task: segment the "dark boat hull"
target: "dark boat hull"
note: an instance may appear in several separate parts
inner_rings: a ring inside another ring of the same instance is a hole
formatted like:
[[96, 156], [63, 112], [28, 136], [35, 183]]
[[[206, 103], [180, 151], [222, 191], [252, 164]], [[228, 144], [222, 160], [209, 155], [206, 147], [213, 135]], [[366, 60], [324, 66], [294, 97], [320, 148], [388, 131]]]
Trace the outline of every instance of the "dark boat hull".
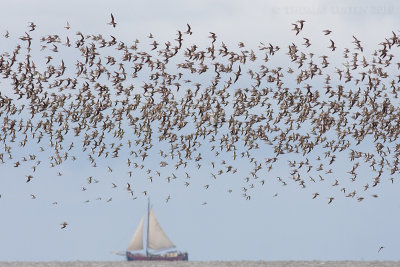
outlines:
[[134, 254], [128, 251], [126, 253], [126, 259], [129, 261], [187, 261], [189, 260], [189, 256], [187, 252], [181, 253], [176, 253], [176, 255], [148, 255], [138, 254]]
[[126, 252], [126, 257], [128, 261], [188, 261], [188, 253], [176, 253], [176, 255], [151, 255], [135, 254], [128, 252]]

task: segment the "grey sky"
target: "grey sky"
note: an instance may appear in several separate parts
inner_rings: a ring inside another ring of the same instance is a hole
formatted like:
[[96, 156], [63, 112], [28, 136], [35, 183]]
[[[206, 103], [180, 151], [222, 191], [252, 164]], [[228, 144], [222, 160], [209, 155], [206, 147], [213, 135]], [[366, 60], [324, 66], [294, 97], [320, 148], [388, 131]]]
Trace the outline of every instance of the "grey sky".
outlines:
[[[264, 172], [265, 185], [255, 187], [250, 202], [242, 197], [241, 186], [250, 169], [246, 161], [226, 159], [237, 167], [240, 175], [230, 177], [226, 175], [216, 180], [211, 179], [208, 169], [191, 169], [191, 185], [187, 188], [183, 185], [184, 178], [175, 183], [168, 184], [164, 180], [149, 184], [146, 174], [138, 172], [133, 179], [138, 192], [138, 199], [132, 200], [126, 191], [126, 163], [111, 159], [101, 160], [98, 168], [91, 168], [86, 153], [78, 161], [47, 169], [42, 167], [35, 174], [33, 183], [24, 183], [30, 167], [14, 168], [12, 164], [0, 165], [0, 219], [0, 261], [95, 260], [124, 260], [110, 252], [125, 249], [146, 209], [147, 200], [140, 192], [147, 190], [151, 196], [156, 215], [167, 234], [180, 250], [188, 251], [190, 260], [399, 260], [400, 237], [400, 217], [399, 180], [392, 184], [386, 179], [379, 188], [366, 194], [378, 193], [379, 198], [368, 197], [362, 202], [341, 197], [328, 206], [329, 195], [339, 195], [339, 190], [330, 186], [333, 178], [321, 185], [304, 189], [293, 183], [283, 188], [275, 179], [287, 169], [287, 163], [275, 166], [271, 173]], [[317, 49], [326, 49], [330, 42], [323, 43], [322, 29], [332, 29], [332, 37], [341, 50], [351, 45], [353, 33], [359, 38], [367, 49], [372, 49], [393, 31], [398, 32], [400, 4], [396, 1], [297, 1], [254, 1], [250, 3], [243, 1], [122, 1], [37, 1], [21, 0], [17, 1], [2, 1], [2, 15], [0, 19], [1, 36], [8, 30], [13, 38], [21, 37], [27, 29], [28, 22], [33, 21], [38, 25], [36, 34], [41, 35], [59, 33], [73, 35], [78, 31], [88, 34], [111, 34], [129, 43], [137, 38], [145, 43], [150, 32], [159, 40], [174, 39], [178, 29], [186, 30], [186, 23], [190, 24], [194, 33], [189, 42], [207, 43], [209, 32], [215, 32], [219, 40], [234, 48], [240, 40], [255, 50], [260, 42], [278, 44], [285, 49], [292, 42], [302, 43], [301, 38], [295, 39], [291, 24], [300, 18], [306, 20], [303, 36], [308, 36]], [[16, 45], [0, 37], [1, 52]], [[110, 13], [114, 14], [118, 26], [114, 29], [109, 26]], [[86, 180], [90, 175], [100, 180], [98, 184], [87, 185]], [[157, 168], [157, 160], [147, 162], [146, 167]], [[311, 200], [314, 191], [322, 192], [320, 198]], [[65, 220], [70, 224], [62, 231], [59, 224]], [[347, 166], [347, 154], [337, 160]], [[67, 21], [72, 25], [69, 34], [64, 28]], [[370, 175], [366, 167], [359, 175]], [[42, 154], [43, 163], [47, 161], [49, 154]], [[165, 198], [171, 194], [171, 200], [166, 205]], [[112, 173], [107, 172], [107, 166], [114, 168]], [[29, 194], [35, 194], [38, 199], [32, 200]], [[204, 190], [204, 184], [210, 184], [210, 189]], [[263, 151], [255, 153], [262, 159]], [[345, 173], [345, 168], [333, 171]], [[117, 184], [118, 188], [112, 188], [112, 182]], [[378, 254], [380, 246], [386, 247]], [[88, 191], [81, 191], [83, 185]], [[105, 202], [111, 196], [113, 201]]]

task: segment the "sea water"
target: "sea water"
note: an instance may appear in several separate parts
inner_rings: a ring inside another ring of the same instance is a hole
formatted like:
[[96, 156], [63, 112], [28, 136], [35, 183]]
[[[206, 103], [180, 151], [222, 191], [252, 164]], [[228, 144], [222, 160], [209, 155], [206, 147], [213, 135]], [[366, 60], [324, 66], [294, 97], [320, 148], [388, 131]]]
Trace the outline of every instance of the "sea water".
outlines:
[[316, 266], [331, 267], [389, 267], [400, 266], [400, 261], [278, 261], [274, 262], [262, 261], [198, 261], [176, 262], [155, 262], [157, 261], [149, 262], [150, 261], [142, 262], [139, 261], [135, 262], [106, 262], [84, 261], [62, 262], [53, 261], [51, 262], [0, 262], [0, 267], [129, 267], [135, 266], [146, 267], [214, 267], [234, 267], [239, 266], [248, 267], [304, 267], [312, 267]]

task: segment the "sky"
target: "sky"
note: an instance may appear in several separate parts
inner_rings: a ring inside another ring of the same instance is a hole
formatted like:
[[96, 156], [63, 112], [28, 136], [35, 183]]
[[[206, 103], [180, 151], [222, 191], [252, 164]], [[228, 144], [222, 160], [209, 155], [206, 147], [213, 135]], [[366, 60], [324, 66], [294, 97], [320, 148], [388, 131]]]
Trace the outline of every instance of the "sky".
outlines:
[[[209, 170], [190, 167], [190, 186], [184, 186], [184, 171], [178, 172], [180, 176], [176, 182], [168, 183], [161, 178], [150, 184], [144, 170], [136, 172], [132, 178], [127, 179], [126, 163], [119, 159], [103, 159], [98, 161], [99, 168], [92, 168], [86, 154], [73, 150], [78, 160], [74, 162], [69, 161], [55, 168], [38, 168], [31, 183], [25, 183], [26, 176], [31, 170], [27, 163], [19, 168], [13, 167], [12, 160], [0, 166], [0, 261], [63, 261], [82, 260], [116, 261], [125, 259], [111, 252], [125, 250], [142, 216], [146, 213], [147, 199], [141, 192], [147, 191], [160, 224], [179, 250], [188, 252], [190, 260], [202, 261], [221, 260], [399, 260], [400, 212], [399, 179], [392, 184], [387, 177], [378, 188], [371, 189], [364, 195], [379, 194], [378, 198], [366, 197], [363, 202], [339, 196], [328, 206], [329, 196], [339, 195], [339, 189], [330, 186], [335, 179], [302, 189], [294, 182], [282, 187], [276, 177], [287, 175], [287, 164], [280, 163], [270, 172], [263, 172], [264, 186], [256, 186], [252, 191], [250, 200], [243, 199], [241, 190], [252, 167], [244, 160], [233, 161], [227, 154], [225, 159], [238, 169], [238, 175], [224, 175], [217, 179], [211, 178]], [[283, 49], [293, 42], [301, 42], [291, 30], [293, 23], [300, 19], [306, 20], [303, 36], [308, 36], [317, 50], [326, 50], [322, 30], [329, 29], [333, 31], [331, 37], [341, 50], [353, 41], [353, 34], [362, 41], [366, 50], [373, 49], [393, 31], [398, 32], [400, 4], [395, 1], [278, 1], [203, 1], [59, 1], [2, 1], [3, 14], [0, 18], [0, 32], [2, 36], [8, 29], [12, 40], [0, 39], [1, 52], [15, 47], [15, 38], [24, 35], [29, 22], [35, 22], [37, 35], [53, 34], [72, 35], [78, 31], [88, 34], [112, 35], [129, 43], [136, 39], [145, 40], [150, 32], [160, 41], [175, 38], [177, 29], [185, 30], [188, 22], [194, 32], [190, 42], [204, 44], [208, 42], [209, 31], [216, 33], [219, 40], [234, 48], [240, 40], [250, 47], [256, 48], [260, 42], [279, 44]], [[334, 170], [339, 175], [346, 173], [348, 152], [340, 154]], [[133, 200], [126, 190], [126, 181], [136, 185], [137, 199]], [[14, 159], [18, 159], [39, 147], [34, 146], [15, 151]], [[159, 159], [156, 155], [147, 161], [146, 168], [157, 169]], [[37, 155], [45, 164], [51, 154], [44, 152]], [[369, 179], [369, 168], [363, 168], [358, 175]], [[255, 152], [256, 157], [265, 158], [268, 149]], [[117, 23], [116, 29], [109, 26], [111, 12]], [[211, 155], [206, 144], [202, 151], [211, 161]], [[88, 184], [86, 179], [91, 176], [100, 182]], [[71, 26], [71, 33], [67, 33], [64, 27], [68, 21]], [[311, 199], [316, 190], [322, 194], [318, 199]], [[67, 221], [69, 226], [61, 230], [60, 223]], [[1, 90], [7, 91], [7, 84], [0, 82]], [[163, 171], [161, 177], [167, 177], [168, 169]], [[74, 63], [73, 53], [69, 59]], [[292, 160], [289, 154], [284, 159]], [[210, 184], [209, 190], [203, 187]], [[31, 199], [33, 193], [37, 199]]]

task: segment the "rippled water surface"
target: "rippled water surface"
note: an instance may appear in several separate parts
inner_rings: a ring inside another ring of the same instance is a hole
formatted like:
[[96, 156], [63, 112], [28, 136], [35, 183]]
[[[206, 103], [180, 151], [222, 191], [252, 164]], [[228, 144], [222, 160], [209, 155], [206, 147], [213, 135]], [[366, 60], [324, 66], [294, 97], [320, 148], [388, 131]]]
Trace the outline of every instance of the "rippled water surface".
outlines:
[[188, 262], [92, 262], [77, 261], [71, 262], [58, 262], [54, 261], [52, 262], [0, 262], [1, 267], [43, 267], [51, 267], [55, 266], [64, 267], [70, 266], [89, 267], [125, 267], [129, 266], [152, 267], [159, 267], [163, 266], [167, 267], [171, 266], [176, 267], [186, 266], [191, 267], [200, 267], [213, 266], [217, 267], [244, 266], [252, 266], [256, 267], [260, 266], [277, 267], [321, 266], [328, 267], [338, 266], [351, 267], [365, 267], [374, 266], [378, 267], [400, 266], [400, 261], [375, 261], [371, 262], [351, 261], [281, 261], [274, 262], [258, 261], [234, 261], [230, 262], [226, 261], [223, 262], [219, 261], [202, 262], [198, 261]]

